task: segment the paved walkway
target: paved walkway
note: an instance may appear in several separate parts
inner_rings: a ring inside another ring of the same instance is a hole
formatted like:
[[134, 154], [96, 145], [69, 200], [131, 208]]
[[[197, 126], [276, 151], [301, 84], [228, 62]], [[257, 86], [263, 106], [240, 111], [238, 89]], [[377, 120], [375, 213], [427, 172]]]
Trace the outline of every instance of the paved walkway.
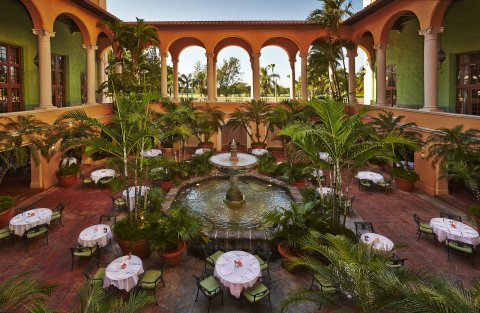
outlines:
[[[78, 287], [84, 282], [81, 273], [85, 266], [86, 261], [76, 261], [74, 271], [70, 271], [71, 258], [69, 248], [76, 244], [78, 235], [82, 229], [98, 222], [99, 215], [110, 210], [112, 192], [108, 189], [83, 188], [77, 185], [69, 188], [61, 188], [55, 187], [34, 196], [27, 201], [38, 207], [54, 208], [59, 202], [63, 202], [66, 207], [64, 214], [64, 227], [57, 225], [51, 227], [48, 247], [43, 240], [33, 241], [29, 246], [29, 253], [24, 252], [23, 243], [18, 239], [14, 247], [8, 242], [0, 244], [1, 257], [0, 264], [0, 280], [12, 274], [37, 268], [36, 277], [61, 284], [49, 303], [52, 308], [65, 312], [71, 312], [76, 299], [75, 294]], [[433, 198], [417, 192], [407, 193], [394, 189], [391, 193], [360, 191], [354, 184], [350, 195], [355, 195], [354, 210], [359, 214], [352, 218], [373, 222], [376, 231], [390, 238], [398, 245], [408, 245], [398, 250], [398, 255], [408, 259], [406, 265], [425, 268], [435, 271], [447, 271], [459, 276], [468, 285], [471, 279], [480, 277], [480, 270], [472, 269], [469, 259], [455, 255], [449, 263], [446, 253], [441, 243], [436, 247], [431, 239], [423, 239], [416, 241], [416, 225], [413, 220], [414, 211], [425, 219], [436, 217], [442, 209], [453, 211], [455, 210]], [[198, 302], [194, 302], [196, 286], [192, 275], [203, 272], [203, 261], [193, 257], [185, 256], [180, 267], [167, 270], [165, 274], [166, 287], [157, 290], [160, 306], [150, 306], [145, 312], [174, 312], [185, 313], [206, 311], [208, 301], [200, 294]], [[278, 260], [272, 263], [272, 300], [274, 308], [272, 312], [280, 312], [281, 300], [293, 290], [310, 285], [310, 278], [308, 274], [294, 275], [285, 271]], [[247, 305], [241, 311], [239, 302], [235, 299], [225, 295], [225, 307], [220, 307], [220, 299], [213, 299], [211, 312], [269, 312], [268, 301], [264, 301], [255, 305]], [[312, 312], [316, 308], [310, 304], [303, 304], [292, 309], [291, 312]], [[111, 260], [116, 257], [113, 251], [102, 254], [103, 261]], [[151, 258], [145, 261], [145, 266], [157, 263], [159, 258], [154, 254]], [[480, 269], [480, 257], [476, 256], [477, 268]]]

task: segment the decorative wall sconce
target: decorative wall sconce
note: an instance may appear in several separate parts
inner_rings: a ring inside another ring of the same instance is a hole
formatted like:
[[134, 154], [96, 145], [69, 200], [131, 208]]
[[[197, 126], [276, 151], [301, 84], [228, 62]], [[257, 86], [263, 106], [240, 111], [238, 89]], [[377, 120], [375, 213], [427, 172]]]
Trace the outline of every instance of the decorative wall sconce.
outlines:
[[39, 63], [39, 59], [38, 54], [33, 58], [33, 62], [36, 66], [38, 69]]
[[427, 158], [426, 157], [426, 151], [424, 147], [422, 147], [420, 153], [420, 157], [423, 159]]
[[445, 52], [444, 53], [443, 49], [440, 49], [438, 52], [437, 59], [440, 64], [444, 62], [445, 61], [447, 56]]
[[57, 153], [56, 145], [53, 145], [49, 148], [48, 153], [51, 158], [52, 157]]

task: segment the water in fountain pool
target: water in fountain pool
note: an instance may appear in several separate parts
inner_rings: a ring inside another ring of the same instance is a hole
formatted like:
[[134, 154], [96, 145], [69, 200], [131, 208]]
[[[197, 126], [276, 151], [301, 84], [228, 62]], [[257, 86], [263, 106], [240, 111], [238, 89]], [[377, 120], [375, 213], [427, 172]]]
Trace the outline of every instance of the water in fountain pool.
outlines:
[[262, 218], [265, 213], [278, 207], [290, 208], [292, 199], [289, 192], [280, 187], [261, 180], [249, 177], [239, 177], [239, 187], [243, 193], [244, 197], [246, 201], [239, 208], [229, 208], [224, 201], [226, 193], [229, 187], [229, 183], [228, 179], [218, 178], [205, 180], [196, 185], [187, 186], [178, 193], [173, 204], [184, 204], [186, 205], [209, 221], [215, 223], [215, 229], [245, 230], [258, 228], [262, 222]]

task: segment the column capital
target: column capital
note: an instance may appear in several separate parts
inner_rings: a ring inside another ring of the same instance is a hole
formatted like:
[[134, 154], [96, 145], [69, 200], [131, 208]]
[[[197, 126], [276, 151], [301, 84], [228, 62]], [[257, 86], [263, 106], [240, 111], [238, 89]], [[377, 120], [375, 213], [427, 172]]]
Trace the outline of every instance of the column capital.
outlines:
[[168, 52], [164, 53], [160, 53], [161, 58], [168, 58]]
[[297, 59], [296, 61], [296, 58], [293, 58], [289, 59], [289, 62], [292, 63], [296, 63]]
[[52, 32], [42, 28], [43, 29], [32, 29], [33, 34], [39, 36], [49, 37], [53, 37], [55, 36], [55, 32]]
[[179, 60], [177, 59], [173, 59], [172, 57], [172, 60], [171, 60], [173, 64], [178, 64]]
[[373, 48], [376, 50], [385, 50], [388, 46], [388, 44], [386, 43], [382, 43], [374, 45], [373, 44]]
[[260, 58], [261, 54], [262, 53], [252, 53], [251, 56], [251, 58]]
[[83, 47], [84, 48], [88, 50], [97, 50], [98, 48], [98, 46], [94, 45], [90, 45], [84, 44]]
[[425, 40], [429, 40], [436, 39], [437, 35], [438, 34], [443, 32], [444, 28], [445, 27], [428, 27], [430, 28], [423, 29], [418, 31], [420, 35], [425, 37]]
[[357, 50], [347, 50], [347, 57], [352, 58], [354, 58], [358, 56]]
[[212, 52], [208, 52], [206, 54], [205, 52], [205, 56], [208, 58], [209, 58], [213, 59], [215, 56], [216, 55]]

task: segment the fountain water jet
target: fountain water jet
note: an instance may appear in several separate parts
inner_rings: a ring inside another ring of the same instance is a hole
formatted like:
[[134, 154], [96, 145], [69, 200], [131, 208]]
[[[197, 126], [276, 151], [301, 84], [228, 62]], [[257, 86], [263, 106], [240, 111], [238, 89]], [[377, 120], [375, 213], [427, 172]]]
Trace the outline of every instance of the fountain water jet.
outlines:
[[230, 153], [223, 153], [214, 155], [209, 158], [209, 162], [222, 172], [228, 174], [230, 178], [230, 186], [226, 194], [225, 203], [230, 207], [236, 208], [241, 206], [245, 201], [242, 193], [238, 186], [238, 175], [255, 167], [258, 162], [258, 158], [250, 154], [240, 153], [237, 152], [237, 145], [233, 139], [230, 149], [231, 149]]

